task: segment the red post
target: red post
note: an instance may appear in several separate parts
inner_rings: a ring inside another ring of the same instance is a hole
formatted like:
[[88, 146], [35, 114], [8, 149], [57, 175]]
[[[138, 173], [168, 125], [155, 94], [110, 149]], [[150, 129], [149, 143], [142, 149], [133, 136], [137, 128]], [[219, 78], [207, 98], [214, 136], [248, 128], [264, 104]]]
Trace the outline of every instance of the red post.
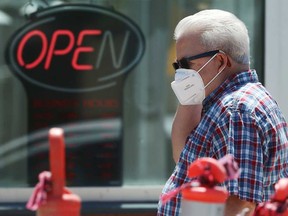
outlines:
[[46, 202], [40, 205], [37, 211], [37, 216], [80, 216], [80, 212], [81, 204], [80, 198], [76, 195], [71, 193], [68, 189], [65, 188], [65, 153], [64, 134], [63, 129], [59, 128], [53, 128], [49, 130], [50, 152], [50, 167], [52, 175], [51, 179], [52, 185], [52, 190], [48, 193]]
[[271, 196], [270, 200], [267, 201], [258, 205], [257, 206], [253, 216], [288, 216], [288, 178], [282, 178], [274, 185], [275, 190], [274, 194]]
[[52, 128], [50, 131], [49, 135], [50, 145], [50, 168], [52, 175], [52, 192], [53, 196], [57, 197], [61, 197], [63, 193], [63, 189], [65, 185], [65, 153], [64, 134], [63, 129], [57, 128]]
[[223, 188], [215, 185], [216, 183], [220, 183], [224, 182], [227, 177], [226, 171], [224, 167], [216, 159], [210, 158], [201, 158], [193, 162], [190, 166], [188, 171], [188, 175], [190, 178], [197, 177], [201, 176], [202, 178], [193, 185], [182, 190], [181, 216], [190, 216], [197, 215], [208, 216], [206, 215], [220, 216], [224, 215], [225, 202], [228, 196], [228, 192]]

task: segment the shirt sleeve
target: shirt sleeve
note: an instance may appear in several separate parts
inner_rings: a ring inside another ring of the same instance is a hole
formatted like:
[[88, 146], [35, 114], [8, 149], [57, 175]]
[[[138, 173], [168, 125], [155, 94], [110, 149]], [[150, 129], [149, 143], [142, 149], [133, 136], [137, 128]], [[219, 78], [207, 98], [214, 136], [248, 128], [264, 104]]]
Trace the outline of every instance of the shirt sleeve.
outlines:
[[225, 181], [225, 185], [230, 195], [237, 195], [240, 199], [252, 202], [259, 203], [263, 201], [264, 194], [263, 193], [264, 187], [263, 183], [264, 178], [263, 165], [263, 154], [261, 130], [256, 123], [255, 116], [249, 112], [245, 113], [241, 113], [233, 110], [234, 111], [227, 112], [220, 117], [214, 133], [212, 141], [213, 143], [213, 151], [216, 158], [221, 158], [227, 154], [232, 154], [234, 158], [241, 170], [240, 177], [236, 180]]

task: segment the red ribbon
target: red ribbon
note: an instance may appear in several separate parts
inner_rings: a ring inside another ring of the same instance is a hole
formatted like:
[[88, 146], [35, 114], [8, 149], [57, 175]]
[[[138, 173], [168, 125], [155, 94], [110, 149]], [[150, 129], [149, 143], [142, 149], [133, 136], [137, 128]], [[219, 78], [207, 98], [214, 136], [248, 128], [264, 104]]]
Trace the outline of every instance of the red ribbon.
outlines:
[[52, 181], [51, 180], [51, 172], [45, 171], [44, 171], [40, 173], [38, 177], [39, 181], [35, 187], [33, 192], [26, 205], [26, 208], [30, 210], [35, 211], [38, 209], [41, 204], [46, 203], [48, 194], [51, 190]]
[[[184, 189], [188, 187], [192, 187], [202, 185], [203, 182], [200, 180], [203, 180], [203, 176], [205, 178], [206, 182], [204, 185], [212, 187], [216, 184], [222, 182], [215, 182], [213, 177], [209, 170], [203, 170], [202, 176], [201, 174], [198, 179], [192, 181], [184, 184], [179, 187], [174, 189], [170, 191], [166, 194], [161, 195], [161, 202], [164, 204], [174, 197], [180, 192]], [[227, 155], [222, 158], [218, 160], [219, 165], [224, 167], [226, 172], [226, 179], [224, 180], [230, 180], [239, 178], [240, 170], [232, 155]]]

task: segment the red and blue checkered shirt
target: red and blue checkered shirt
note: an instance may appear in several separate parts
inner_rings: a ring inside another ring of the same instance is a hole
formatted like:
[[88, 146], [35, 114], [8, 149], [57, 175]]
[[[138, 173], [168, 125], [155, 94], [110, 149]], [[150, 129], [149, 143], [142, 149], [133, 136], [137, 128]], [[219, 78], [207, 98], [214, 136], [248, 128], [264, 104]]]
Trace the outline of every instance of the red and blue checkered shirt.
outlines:
[[[167, 182], [163, 190], [163, 195], [185, 183], [191, 181], [187, 176], [187, 169], [192, 162], [201, 157], [211, 157], [217, 159], [221, 158], [228, 154], [232, 154], [241, 169], [241, 173], [238, 179], [226, 181], [224, 184], [230, 195], [237, 195], [240, 199], [252, 202], [258, 203], [269, 200], [274, 190], [274, 184], [281, 178], [288, 177], [288, 129], [287, 124], [277, 104], [271, 96], [259, 81], [255, 70], [251, 70], [233, 75], [229, 78], [209, 95], [203, 102], [203, 112], [201, 120], [197, 127], [190, 134], [173, 173]], [[164, 205], [160, 201], [158, 208], [158, 216], [175, 216], [180, 214], [181, 196], [181, 192], [175, 197]]]

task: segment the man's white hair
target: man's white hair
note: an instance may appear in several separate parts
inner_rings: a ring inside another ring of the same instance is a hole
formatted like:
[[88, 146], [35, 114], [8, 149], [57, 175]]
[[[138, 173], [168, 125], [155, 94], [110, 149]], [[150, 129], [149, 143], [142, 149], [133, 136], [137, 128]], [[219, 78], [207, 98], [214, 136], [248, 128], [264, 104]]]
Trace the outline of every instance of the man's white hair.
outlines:
[[193, 15], [186, 17], [179, 22], [175, 29], [174, 36], [176, 41], [185, 36], [194, 35], [199, 33], [201, 43], [207, 51], [220, 49], [229, 55], [232, 59], [241, 64], [250, 64], [250, 59], [249, 38], [248, 31], [244, 23], [234, 15], [231, 13], [226, 11], [215, 9], [201, 11]]

